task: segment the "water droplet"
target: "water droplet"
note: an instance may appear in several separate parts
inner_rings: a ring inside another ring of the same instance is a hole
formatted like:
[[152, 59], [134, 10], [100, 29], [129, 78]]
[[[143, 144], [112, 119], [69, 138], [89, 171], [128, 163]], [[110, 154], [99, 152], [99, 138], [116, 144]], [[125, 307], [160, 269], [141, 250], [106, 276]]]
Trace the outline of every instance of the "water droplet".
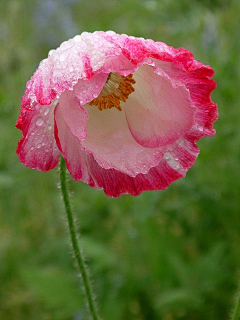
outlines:
[[42, 117], [38, 117], [36, 121], [36, 125], [38, 126], [42, 126], [44, 122], [44, 119]]
[[168, 160], [170, 159], [169, 155], [165, 154], [164, 157], [167, 161]]
[[37, 149], [41, 148], [41, 143], [39, 143], [36, 145]]
[[48, 130], [50, 131], [52, 129], [52, 125], [48, 125]]
[[48, 108], [47, 107], [44, 111], [44, 114], [45, 116], [49, 113], [50, 109]]
[[45, 151], [47, 154], [49, 152], [49, 148], [46, 148]]
[[179, 163], [174, 163], [172, 167], [174, 168], [172, 169], [178, 170], [180, 167]]
[[41, 142], [43, 143], [40, 145], [45, 146], [45, 142]]

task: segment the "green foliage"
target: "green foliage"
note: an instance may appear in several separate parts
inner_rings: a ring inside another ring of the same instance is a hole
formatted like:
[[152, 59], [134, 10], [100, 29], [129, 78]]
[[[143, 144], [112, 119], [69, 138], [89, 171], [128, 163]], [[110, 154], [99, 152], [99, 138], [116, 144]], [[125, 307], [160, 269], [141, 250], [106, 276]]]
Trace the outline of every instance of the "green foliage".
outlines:
[[211, 96], [218, 103], [220, 116], [215, 125], [217, 132], [216, 137], [202, 139], [198, 144], [201, 150], [200, 156], [185, 178], [176, 182], [163, 192], [147, 192], [137, 197], [123, 196], [118, 199], [107, 198], [102, 191], [95, 190], [80, 182], [71, 181], [70, 186], [74, 194], [72, 199], [79, 224], [79, 228], [103, 319], [108, 320], [210, 320], [227, 319], [232, 305], [238, 282], [240, 261], [239, 249], [240, 237], [240, 178], [239, 161], [240, 157], [239, 108], [240, 59], [239, 20], [240, 4], [239, 0], [195, 0], [191, 1], [165, 0], [102, 0], [97, 1], [11, 0], [0, 3], [0, 128], [1, 132], [0, 159], [0, 320], [87, 320], [83, 296], [78, 289], [79, 282], [74, 267], [65, 220], [65, 214], [57, 184], [59, 180], [57, 169], [45, 174], [28, 169], [20, 163], [15, 153], [17, 142], [21, 135], [14, 127], [19, 111], [19, 106], [26, 84], [41, 60], [47, 56], [48, 51], [81, 31], [109, 30], [162, 41], [175, 47], [183, 46], [192, 51], [197, 59], [214, 67], [218, 86]]
[[57, 265], [55, 266], [50, 266], [41, 268], [32, 266], [29, 268], [24, 266], [23, 270], [21, 270], [21, 274], [23, 278], [23, 281], [27, 283], [36, 296], [37, 300], [42, 304], [42, 308], [46, 310], [50, 314], [52, 318], [57, 319], [67, 319], [76, 312], [76, 310], [84, 309], [84, 299], [83, 295], [79, 292], [79, 288], [72, 274], [68, 269], [64, 269]]

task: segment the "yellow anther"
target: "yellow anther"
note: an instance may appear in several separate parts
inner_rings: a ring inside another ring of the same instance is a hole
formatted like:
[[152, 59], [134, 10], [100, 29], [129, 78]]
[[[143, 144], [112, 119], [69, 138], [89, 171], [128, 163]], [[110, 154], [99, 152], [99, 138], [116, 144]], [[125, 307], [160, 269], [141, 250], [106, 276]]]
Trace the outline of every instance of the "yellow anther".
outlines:
[[118, 109], [120, 112], [122, 109], [120, 103], [120, 101], [125, 102], [130, 94], [135, 91], [135, 90], [132, 85], [136, 83], [134, 79], [133, 80], [133, 75], [131, 74], [125, 77], [114, 72], [110, 72], [112, 73], [109, 73], [108, 78], [99, 96], [87, 104], [97, 106], [99, 110], [108, 109], [110, 109], [114, 107]]

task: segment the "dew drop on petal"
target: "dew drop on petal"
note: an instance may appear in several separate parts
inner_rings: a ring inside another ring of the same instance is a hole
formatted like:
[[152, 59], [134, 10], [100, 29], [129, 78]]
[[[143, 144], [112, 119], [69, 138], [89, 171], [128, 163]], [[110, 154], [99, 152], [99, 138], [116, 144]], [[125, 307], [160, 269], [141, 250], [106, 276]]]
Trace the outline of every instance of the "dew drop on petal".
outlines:
[[36, 121], [36, 125], [38, 126], [42, 126], [44, 122], [44, 119], [42, 117], [38, 117]]
[[37, 149], [41, 148], [41, 143], [39, 143], [36, 145]]
[[172, 165], [173, 169], [178, 170], [180, 168], [180, 164], [176, 162], [175, 162], [173, 166]]
[[49, 113], [50, 109], [48, 108], [47, 107], [44, 111], [44, 114], [45, 116]]

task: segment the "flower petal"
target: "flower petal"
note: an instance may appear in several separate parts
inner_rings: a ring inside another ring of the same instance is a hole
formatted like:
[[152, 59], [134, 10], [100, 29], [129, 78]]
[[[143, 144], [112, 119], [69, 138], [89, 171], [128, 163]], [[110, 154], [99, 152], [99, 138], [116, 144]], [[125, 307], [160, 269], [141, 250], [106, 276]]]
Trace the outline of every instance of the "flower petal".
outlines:
[[91, 181], [91, 185], [99, 189], [103, 188], [107, 196], [118, 197], [122, 194], [130, 194], [136, 196], [144, 191], [149, 190], [162, 190], [166, 188], [174, 181], [179, 178], [183, 177], [183, 175], [171, 168], [165, 161], [161, 161], [157, 167], [151, 168], [147, 174], [139, 174], [135, 177], [132, 177], [117, 170], [113, 169], [105, 169], [98, 165], [92, 155], [85, 155], [86, 166], [89, 174], [88, 181]]
[[69, 127], [66, 123], [64, 116], [63, 111], [60, 105], [58, 104], [55, 109], [54, 125], [55, 129], [55, 137], [58, 147], [61, 152], [63, 157], [66, 162], [66, 165], [69, 171], [72, 175], [75, 180], [86, 180], [88, 175], [87, 170], [84, 174], [84, 153], [82, 152], [80, 144], [78, 138], [74, 136]]
[[82, 107], [79, 102], [75, 95], [75, 92], [71, 90], [72, 91], [65, 91], [61, 96], [59, 100], [58, 108], [60, 108], [62, 116], [66, 125], [69, 128], [70, 132], [80, 140], [84, 139], [87, 135], [86, 128], [86, 124], [88, 119], [88, 115], [85, 108]]
[[85, 156], [84, 160], [88, 173], [88, 178], [84, 181], [99, 189], [103, 188], [107, 196], [118, 197], [122, 194], [130, 194], [136, 196], [147, 190], [162, 190], [166, 188], [174, 181], [185, 176], [188, 169], [191, 167], [199, 153], [199, 148], [195, 145], [194, 140], [180, 139], [169, 152], [167, 152], [157, 166], [152, 168], [145, 174], [139, 174], [133, 177], [114, 169], [105, 169], [99, 165], [91, 154]]
[[213, 123], [217, 120], [218, 116], [217, 105], [211, 101], [211, 92], [216, 88], [216, 84], [212, 77], [214, 72], [212, 68], [204, 65], [196, 60], [192, 60], [188, 61], [188, 63], [191, 67], [186, 73], [187, 61], [183, 60], [181, 65], [176, 65], [178, 61], [173, 59], [172, 63], [168, 62], [160, 61], [153, 58], [153, 62], [156, 64], [157, 72], [166, 74], [176, 86], [184, 84], [188, 90], [192, 104], [192, 105], [196, 107], [197, 109], [195, 116], [194, 126], [192, 127], [190, 135], [195, 137], [198, 141], [201, 137], [208, 136], [212, 136], [215, 134], [215, 130], [213, 128]]
[[124, 106], [129, 127], [132, 134], [138, 143], [147, 148], [157, 148], [171, 144], [181, 137], [190, 129], [194, 122], [194, 116], [196, 112], [196, 108], [191, 105], [188, 90], [183, 86], [174, 87], [172, 83], [166, 78], [155, 73], [153, 67], [145, 65], [135, 71], [134, 76], [136, 83], [134, 86], [135, 90], [129, 97]]
[[86, 80], [90, 80], [96, 72], [107, 73], [116, 68], [121, 74], [130, 73], [128, 69], [137, 68], [123, 55], [121, 45], [111, 33], [100, 32], [90, 33], [85, 32], [80, 35], [78, 35], [71, 39], [62, 43], [59, 48], [50, 51], [47, 59], [43, 60], [30, 80], [27, 84], [27, 89], [23, 98], [23, 105], [32, 108], [33, 103], [50, 104], [53, 99], [60, 97], [61, 93], [67, 90], [72, 90], [74, 86], [78, 83], [79, 79]]
[[168, 187], [171, 183], [177, 179], [184, 177], [188, 169], [194, 162], [199, 150], [192, 141], [180, 140], [175, 144], [174, 150], [172, 150], [164, 156], [157, 166], [150, 168], [146, 174], [139, 173], [134, 177], [112, 168], [106, 169], [95, 160], [93, 154], [88, 154], [83, 151], [78, 140], [70, 131], [65, 123], [61, 113], [61, 109], [58, 105], [55, 110], [55, 134], [58, 145], [66, 162], [69, 171], [75, 180], [80, 180], [98, 189], [104, 189], [104, 191], [108, 196], [117, 197], [123, 194], [131, 194], [135, 196], [146, 190], [162, 190]]
[[50, 106], [43, 106], [38, 104], [34, 107], [34, 111], [26, 110], [22, 110], [16, 125], [23, 133], [23, 138], [19, 142], [17, 150], [17, 153], [21, 162], [28, 167], [42, 171], [47, 171], [57, 166], [59, 159], [60, 153], [55, 141], [54, 136], [54, 110], [55, 106], [53, 102]]
[[140, 173], [147, 173], [150, 168], [157, 165], [167, 149], [165, 148], [160, 149], [162, 150], [145, 148], [136, 141], [129, 130], [124, 111], [119, 111], [115, 108], [99, 111], [97, 107], [93, 106], [85, 105], [89, 116], [87, 124], [87, 138], [80, 143], [87, 154], [92, 153], [98, 164], [105, 169], [109, 169], [112, 168], [118, 170], [131, 176], [135, 176]]

